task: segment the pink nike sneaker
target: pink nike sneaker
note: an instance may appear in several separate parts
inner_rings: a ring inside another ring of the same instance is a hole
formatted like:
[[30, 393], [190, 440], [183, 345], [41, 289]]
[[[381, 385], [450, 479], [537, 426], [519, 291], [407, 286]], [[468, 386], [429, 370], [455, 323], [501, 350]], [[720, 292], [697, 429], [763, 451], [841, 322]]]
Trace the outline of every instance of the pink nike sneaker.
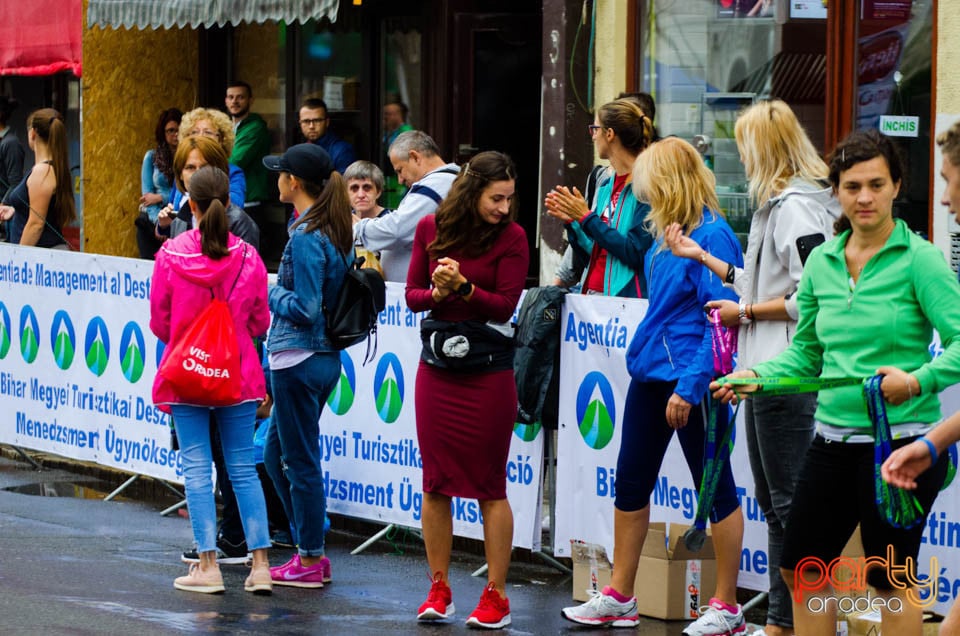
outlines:
[[305, 588], [322, 588], [325, 582], [329, 583], [331, 579], [331, 569], [329, 559], [325, 557], [315, 565], [309, 566], [303, 566], [299, 554], [294, 554], [290, 561], [281, 566], [270, 568], [271, 578], [275, 585]]

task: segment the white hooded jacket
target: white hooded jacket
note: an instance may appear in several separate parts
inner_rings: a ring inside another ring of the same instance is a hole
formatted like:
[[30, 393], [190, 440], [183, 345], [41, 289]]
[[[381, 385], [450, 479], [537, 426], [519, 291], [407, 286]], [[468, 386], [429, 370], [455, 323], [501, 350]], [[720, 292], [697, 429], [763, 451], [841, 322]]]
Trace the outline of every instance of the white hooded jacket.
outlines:
[[795, 295], [803, 268], [796, 240], [801, 237], [820, 234], [827, 240], [834, 236], [833, 224], [841, 213], [839, 204], [832, 193], [832, 188], [796, 178], [779, 196], [770, 199], [754, 213], [751, 222], [744, 268], [736, 268], [733, 283], [727, 285], [737, 293], [743, 303], [754, 304], [786, 296], [786, 312], [793, 320], [761, 320], [740, 326], [738, 342], [738, 368], [743, 369], [776, 356], [790, 344], [797, 325], [798, 311]]

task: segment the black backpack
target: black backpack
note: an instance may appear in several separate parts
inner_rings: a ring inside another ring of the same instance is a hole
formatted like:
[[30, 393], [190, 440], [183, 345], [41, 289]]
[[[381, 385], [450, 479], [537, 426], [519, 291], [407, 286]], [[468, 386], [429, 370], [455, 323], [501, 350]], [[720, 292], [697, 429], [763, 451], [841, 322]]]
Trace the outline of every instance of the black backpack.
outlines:
[[553, 430], [558, 426], [559, 376], [559, 364], [561, 313], [566, 289], [554, 286], [528, 288], [518, 315], [514, 367], [518, 398], [517, 422], [527, 424], [540, 421], [545, 428]]
[[[364, 361], [364, 365], [376, 355], [376, 335], [378, 316], [385, 306], [385, 283], [381, 274], [374, 269], [362, 268], [365, 258], [355, 258], [353, 264], [348, 265], [343, 283], [332, 307], [324, 304], [323, 310], [325, 315], [327, 335], [335, 349], [341, 350], [358, 343], [367, 337], [367, 351]], [[371, 336], [373, 336], [373, 349], [371, 354]]]

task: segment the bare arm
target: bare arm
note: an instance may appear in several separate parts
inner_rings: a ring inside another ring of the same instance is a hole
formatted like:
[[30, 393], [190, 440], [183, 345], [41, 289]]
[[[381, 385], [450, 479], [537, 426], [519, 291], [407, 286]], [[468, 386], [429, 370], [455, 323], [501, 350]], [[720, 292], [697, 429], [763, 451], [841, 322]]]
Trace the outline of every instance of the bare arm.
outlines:
[[20, 245], [36, 246], [42, 234], [49, 210], [49, 205], [56, 187], [56, 177], [51, 166], [43, 163], [35, 166], [27, 180], [29, 207], [30, 208], [27, 219], [21, 238]]

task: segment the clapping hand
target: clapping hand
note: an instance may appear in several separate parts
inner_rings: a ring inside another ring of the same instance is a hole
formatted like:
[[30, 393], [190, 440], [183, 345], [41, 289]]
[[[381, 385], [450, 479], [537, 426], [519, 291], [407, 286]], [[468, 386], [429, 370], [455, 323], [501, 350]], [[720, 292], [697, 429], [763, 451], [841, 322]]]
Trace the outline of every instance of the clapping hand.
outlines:
[[554, 190], [547, 193], [544, 203], [548, 214], [564, 222], [579, 221], [590, 212], [589, 207], [580, 191], [575, 186], [572, 190], [565, 186], [556, 186]]

